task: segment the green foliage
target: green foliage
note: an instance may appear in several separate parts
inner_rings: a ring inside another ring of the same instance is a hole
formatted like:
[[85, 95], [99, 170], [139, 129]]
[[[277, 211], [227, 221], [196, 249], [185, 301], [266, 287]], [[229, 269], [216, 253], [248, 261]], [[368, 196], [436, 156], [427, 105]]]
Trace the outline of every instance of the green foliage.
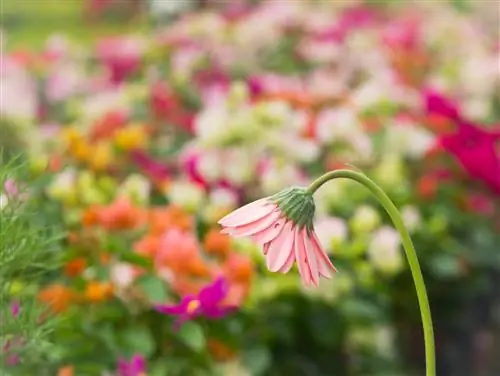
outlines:
[[[55, 224], [50, 222], [50, 218], [39, 215], [38, 209], [40, 200], [37, 190], [37, 182], [30, 179], [25, 163], [18, 157], [6, 162], [0, 153], [0, 190], [2, 202], [0, 212], [0, 258], [1, 262], [0, 275], [0, 315], [2, 322], [0, 330], [0, 339], [3, 347], [7, 343], [15, 343], [9, 351], [0, 352], [0, 363], [4, 364], [13, 356], [19, 357], [22, 365], [14, 369], [16, 373], [23, 374], [42, 362], [52, 345], [48, 341], [48, 334], [54, 329], [55, 321], [46, 315], [46, 308], [37, 302], [37, 294], [40, 283], [50, 271], [58, 267], [58, 241], [61, 237], [61, 233]], [[3, 188], [14, 181], [18, 192], [7, 193]], [[19, 313], [15, 316], [11, 311], [14, 304], [19, 304]], [[12, 372], [8, 368], [5, 372]]]

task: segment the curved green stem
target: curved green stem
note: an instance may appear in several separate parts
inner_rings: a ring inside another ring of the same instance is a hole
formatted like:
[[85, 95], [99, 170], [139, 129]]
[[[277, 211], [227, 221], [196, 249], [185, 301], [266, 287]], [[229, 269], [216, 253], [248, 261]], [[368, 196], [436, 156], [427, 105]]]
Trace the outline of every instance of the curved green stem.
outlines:
[[398, 210], [394, 204], [384, 191], [374, 182], [362, 173], [350, 170], [336, 170], [327, 173], [316, 180], [309, 186], [308, 191], [312, 194], [325, 183], [333, 179], [342, 178], [350, 179], [362, 184], [372, 192], [386, 211], [392, 220], [395, 227], [400, 234], [415, 286], [422, 319], [425, 345], [426, 367], [426, 376], [435, 376], [435, 351], [434, 336], [431, 313], [428, 298], [424, 281], [419, 263], [414, 246], [400, 214]]

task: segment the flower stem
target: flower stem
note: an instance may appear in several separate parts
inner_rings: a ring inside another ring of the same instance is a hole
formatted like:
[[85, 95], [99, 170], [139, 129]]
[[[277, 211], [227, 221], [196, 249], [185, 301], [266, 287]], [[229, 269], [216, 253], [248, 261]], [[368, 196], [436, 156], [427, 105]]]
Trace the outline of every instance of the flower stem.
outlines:
[[373, 181], [365, 175], [359, 172], [350, 170], [335, 170], [327, 173], [312, 182], [307, 191], [312, 194], [325, 183], [331, 180], [339, 178], [344, 178], [354, 180], [368, 188], [375, 196], [391, 218], [395, 227], [400, 234], [415, 286], [422, 319], [425, 346], [426, 368], [426, 376], [435, 376], [436, 372], [435, 359], [435, 351], [434, 336], [431, 313], [428, 298], [424, 281], [419, 263], [414, 246], [400, 214], [398, 210], [394, 204], [384, 191]]

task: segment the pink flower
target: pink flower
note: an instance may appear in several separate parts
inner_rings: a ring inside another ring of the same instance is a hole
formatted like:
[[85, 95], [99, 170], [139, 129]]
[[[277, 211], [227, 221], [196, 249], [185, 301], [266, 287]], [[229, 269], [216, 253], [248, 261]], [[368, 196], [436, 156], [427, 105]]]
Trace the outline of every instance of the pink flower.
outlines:
[[500, 156], [497, 150], [496, 144], [500, 138], [500, 134], [498, 130], [488, 131], [470, 122], [463, 118], [456, 104], [444, 96], [434, 91], [427, 91], [424, 96], [427, 113], [431, 115], [436, 114], [441, 116], [455, 123], [456, 129], [454, 133], [441, 135], [439, 139], [439, 145], [455, 157], [472, 178], [478, 179], [486, 184], [496, 193], [500, 195]]
[[263, 251], [268, 269], [273, 272], [287, 273], [296, 261], [302, 281], [305, 286], [318, 286], [320, 277], [330, 278], [336, 270], [321, 246], [313, 227], [313, 222], [315, 207], [312, 195], [304, 189], [295, 187], [282, 191], [276, 195], [258, 200], [240, 208], [221, 219], [219, 223], [224, 227], [223, 232], [236, 237], [250, 236], [254, 241], [263, 246]]
[[145, 360], [143, 356], [139, 355], [135, 355], [128, 361], [122, 358], [118, 361], [117, 376], [145, 376], [146, 369]]
[[128, 76], [138, 69], [144, 51], [144, 47], [140, 40], [129, 37], [109, 37], [100, 41], [97, 47], [97, 53], [98, 57], [109, 69], [111, 76], [111, 81], [114, 83], [120, 83]]
[[167, 180], [170, 176], [170, 170], [168, 166], [157, 161], [143, 151], [139, 150], [134, 150], [130, 152], [130, 156], [133, 162], [148, 176], [155, 181], [160, 182]]
[[211, 319], [219, 319], [233, 312], [237, 307], [222, 304], [227, 295], [229, 290], [229, 286], [227, 282], [224, 278], [220, 277], [210, 284], [205, 287], [195, 296], [191, 295], [185, 296], [179, 304], [175, 305], [167, 305], [157, 306], [156, 309], [160, 313], [177, 316], [178, 318], [174, 325], [174, 329], [178, 329], [180, 325], [186, 321], [195, 319], [197, 317], [202, 316]]
[[19, 316], [20, 310], [20, 303], [17, 301], [13, 301], [11, 304], [11, 313], [14, 318], [17, 318]]

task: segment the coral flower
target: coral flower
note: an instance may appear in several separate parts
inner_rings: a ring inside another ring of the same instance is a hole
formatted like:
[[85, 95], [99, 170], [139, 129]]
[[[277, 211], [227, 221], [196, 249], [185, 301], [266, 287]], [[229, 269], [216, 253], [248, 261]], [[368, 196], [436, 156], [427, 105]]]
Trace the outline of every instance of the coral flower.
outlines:
[[273, 196], [258, 200], [240, 208], [221, 219], [219, 222], [224, 228], [223, 232], [236, 237], [250, 236], [254, 241], [263, 246], [263, 252], [266, 257], [266, 263], [269, 271], [285, 273], [289, 271], [295, 262], [297, 262], [299, 273], [305, 286], [318, 286], [320, 277], [330, 278], [335, 268], [322, 248], [313, 228], [313, 221], [315, 209], [313, 197], [306, 189], [294, 187], [283, 191]]
[[224, 278], [220, 277], [213, 282], [205, 287], [196, 295], [189, 295], [184, 297], [178, 305], [169, 305], [157, 306], [156, 309], [159, 313], [177, 316], [178, 318], [174, 324], [174, 329], [178, 329], [183, 322], [194, 319], [201, 316], [211, 319], [216, 319], [221, 318], [233, 312], [237, 307], [224, 305], [223, 302], [228, 292], [229, 287], [227, 282]]

